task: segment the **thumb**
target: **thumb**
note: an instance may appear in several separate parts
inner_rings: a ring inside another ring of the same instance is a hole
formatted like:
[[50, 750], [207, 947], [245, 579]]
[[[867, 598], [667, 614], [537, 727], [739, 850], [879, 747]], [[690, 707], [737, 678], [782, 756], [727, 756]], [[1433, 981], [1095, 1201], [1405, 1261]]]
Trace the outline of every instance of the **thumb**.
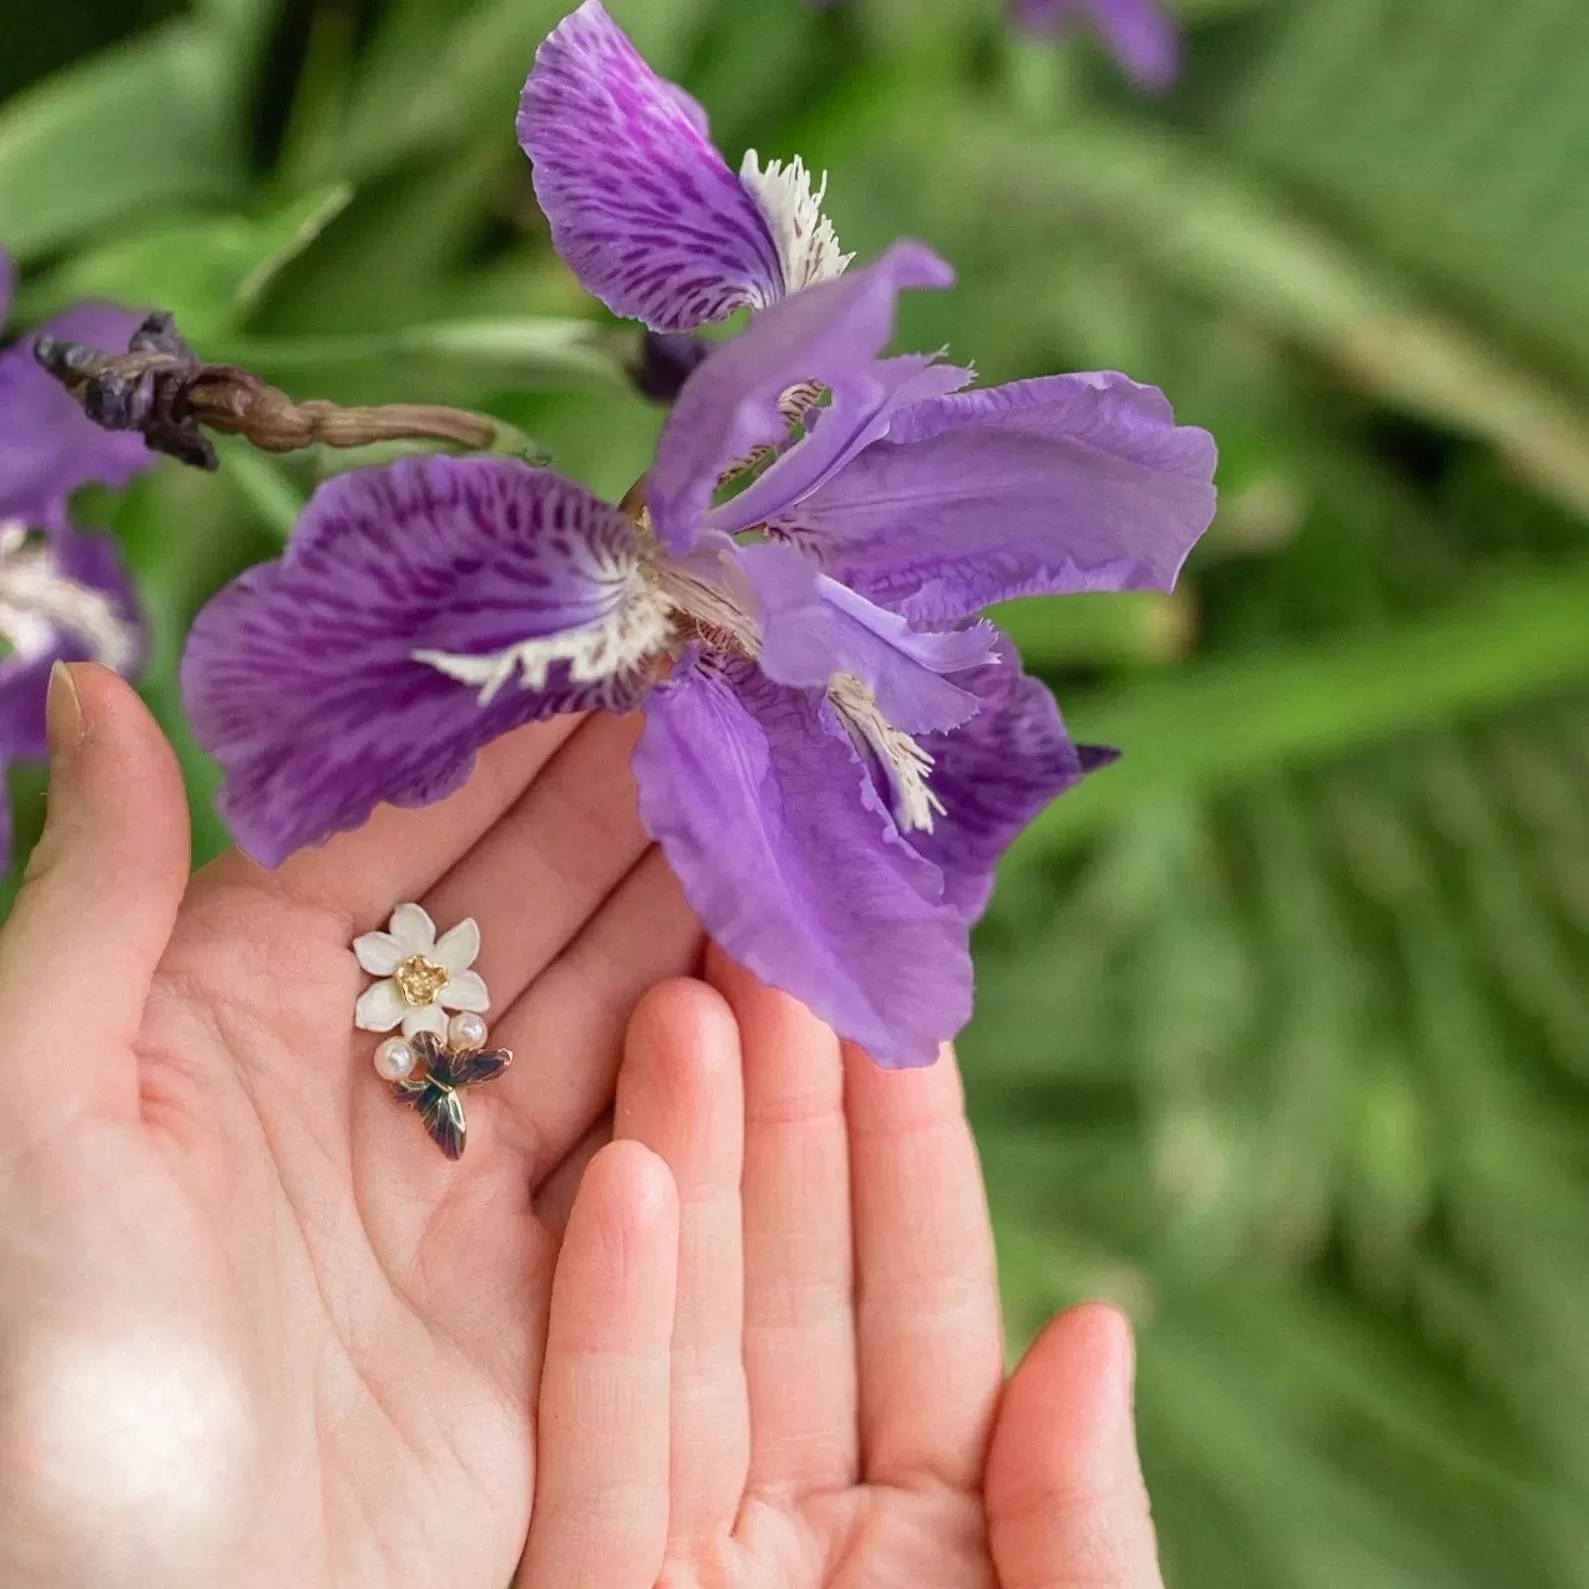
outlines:
[[1162, 1589], [1152, 1524], [1136, 1451], [1132, 1410], [1133, 1350], [1129, 1323], [1114, 1307], [1088, 1303], [1052, 1319], [1025, 1356], [1005, 1390], [991, 1440], [984, 1484], [991, 1546], [1003, 1589]]
[[20, 1113], [36, 1126], [42, 1109], [56, 1118], [90, 1110], [137, 1111], [137, 1080], [130, 1058], [151, 981], [170, 934], [188, 875], [189, 833], [181, 773], [159, 727], [132, 689], [114, 674], [93, 664], [56, 664], [50, 679], [47, 714], [51, 767], [47, 823], [0, 941], [0, 1026], [27, 1034], [30, 1051], [47, 1058], [48, 1087], [0, 1089], [0, 1132]]

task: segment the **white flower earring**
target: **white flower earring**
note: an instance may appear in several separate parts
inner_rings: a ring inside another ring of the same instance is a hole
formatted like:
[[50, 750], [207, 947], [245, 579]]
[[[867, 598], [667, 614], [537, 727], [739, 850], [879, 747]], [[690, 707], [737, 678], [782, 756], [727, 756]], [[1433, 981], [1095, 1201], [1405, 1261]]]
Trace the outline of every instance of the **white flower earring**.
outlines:
[[480, 952], [480, 933], [474, 918], [467, 918], [438, 938], [435, 924], [421, 906], [411, 903], [398, 906], [391, 916], [388, 931], [367, 933], [354, 940], [353, 950], [362, 968], [379, 979], [357, 1001], [354, 1024], [369, 1032], [388, 1032], [401, 1025], [404, 1037], [411, 1038], [425, 1030], [442, 1036], [448, 1028], [448, 1011], [483, 1013], [489, 1008], [489, 994], [483, 979], [471, 969]]
[[375, 1070], [392, 1086], [395, 1098], [417, 1109], [428, 1133], [449, 1159], [458, 1159], [464, 1150], [466, 1126], [459, 1090], [494, 1079], [512, 1062], [511, 1051], [486, 1049], [489, 996], [485, 981], [471, 968], [480, 951], [480, 933], [474, 918], [467, 918], [439, 937], [434, 922], [419, 904], [405, 903], [394, 909], [387, 931], [362, 934], [352, 946], [361, 968], [380, 979], [368, 987], [355, 1006], [355, 1026], [369, 1032], [390, 1032], [400, 1026], [403, 1034], [386, 1039], [374, 1053]]

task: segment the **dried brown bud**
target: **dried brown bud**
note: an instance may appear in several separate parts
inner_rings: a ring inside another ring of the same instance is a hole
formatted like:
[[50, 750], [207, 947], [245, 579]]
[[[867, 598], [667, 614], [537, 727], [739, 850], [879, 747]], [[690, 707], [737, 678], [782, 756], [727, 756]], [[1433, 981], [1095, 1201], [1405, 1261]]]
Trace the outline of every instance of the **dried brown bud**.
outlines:
[[198, 468], [215, 469], [218, 460], [202, 428], [241, 436], [262, 450], [281, 454], [317, 444], [346, 448], [407, 439], [437, 440], [473, 449], [491, 449], [499, 439], [499, 425], [488, 417], [446, 407], [398, 404], [351, 408], [316, 400], [299, 403], [246, 368], [200, 361], [176, 331], [170, 314], [153, 314], [142, 323], [125, 353], [115, 354], [41, 335], [35, 341], [36, 360], [80, 402], [89, 418], [107, 430], [138, 430], [151, 448]]

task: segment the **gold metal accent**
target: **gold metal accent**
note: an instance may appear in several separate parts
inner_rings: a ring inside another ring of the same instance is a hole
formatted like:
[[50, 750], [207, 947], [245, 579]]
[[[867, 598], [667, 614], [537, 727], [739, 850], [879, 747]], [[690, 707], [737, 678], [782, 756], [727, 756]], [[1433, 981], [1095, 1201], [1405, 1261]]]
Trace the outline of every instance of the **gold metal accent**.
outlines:
[[399, 964], [393, 973], [393, 978], [405, 1003], [414, 1008], [428, 1007], [446, 985], [450, 975], [447, 969], [419, 955], [414, 955]]

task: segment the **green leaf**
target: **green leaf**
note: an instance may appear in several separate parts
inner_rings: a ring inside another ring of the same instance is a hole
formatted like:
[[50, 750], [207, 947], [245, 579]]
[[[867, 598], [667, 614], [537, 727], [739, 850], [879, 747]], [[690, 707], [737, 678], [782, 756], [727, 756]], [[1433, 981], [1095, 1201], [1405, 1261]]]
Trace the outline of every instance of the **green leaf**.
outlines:
[[486, 387], [626, 391], [629, 384], [621, 359], [634, 339], [586, 320], [524, 317], [417, 324], [387, 332], [317, 337], [254, 337], [219, 340], [205, 352], [217, 359], [249, 367], [298, 397], [321, 396], [348, 402], [406, 400], [450, 401], [458, 391], [477, 393]]
[[182, 205], [237, 202], [243, 180], [242, 127], [231, 99], [234, 39], [211, 18], [177, 21], [121, 48], [93, 57], [27, 90], [0, 109], [0, 238], [24, 262], [125, 218]]
[[990, 224], [1004, 224], [1000, 203], [1060, 226], [1091, 225], [1111, 234], [1164, 277], [1239, 312], [1277, 335], [1310, 349], [1352, 382], [1388, 404], [1489, 441], [1534, 483], [1577, 511], [1589, 511], [1589, 422], [1574, 395], [1548, 373], [1442, 311], [1435, 302], [1258, 183], [1200, 156], [1185, 142], [1126, 122], [1070, 122], [1054, 134], [1023, 133], [946, 109], [933, 125], [936, 146], [961, 189], [994, 195]]
[[1396, 0], [1299, 0], [1276, 17], [1271, 36], [1220, 107], [1220, 122], [1239, 149], [1318, 196], [1374, 247], [1470, 307], [1470, 318], [1528, 339], [1544, 359], [1570, 362], [1580, 391], [1589, 391], [1589, 289], [1582, 264], [1589, 231], [1589, 120], [1583, 89], [1589, 78], [1589, 28], [1578, 0]]
[[1581, 566], [1546, 575], [1505, 579], [1480, 598], [1381, 634], [1369, 632], [1319, 646], [1209, 662], [1160, 681], [1065, 700], [1067, 719], [1076, 735], [1117, 745], [1126, 753], [1121, 764], [1091, 778], [1050, 807], [1021, 840], [1018, 853], [1066, 848], [1121, 810], [1171, 791], [1213, 791], [1255, 771], [1320, 759], [1434, 722], [1494, 708], [1589, 677], [1589, 570]]
[[84, 298], [98, 298], [171, 310], [183, 335], [206, 357], [209, 344], [243, 323], [277, 272], [307, 247], [350, 200], [351, 189], [341, 184], [308, 196], [261, 220], [230, 216], [184, 220], [130, 234], [79, 255], [19, 295], [24, 315], [37, 319]]
[[1103, 594], [1027, 599], [992, 608], [987, 615], [1015, 641], [1029, 669], [1042, 669], [1166, 662], [1185, 656], [1194, 641], [1197, 622], [1195, 604], [1187, 586], [1171, 597], [1153, 593]]

